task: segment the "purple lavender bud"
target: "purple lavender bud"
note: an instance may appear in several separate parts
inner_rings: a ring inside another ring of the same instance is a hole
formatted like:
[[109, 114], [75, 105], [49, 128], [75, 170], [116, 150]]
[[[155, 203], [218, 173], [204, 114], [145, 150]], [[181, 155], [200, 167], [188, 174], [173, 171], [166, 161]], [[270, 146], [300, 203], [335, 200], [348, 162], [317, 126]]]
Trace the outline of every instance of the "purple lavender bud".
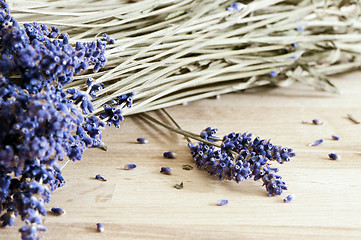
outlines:
[[144, 138], [137, 138], [137, 142], [141, 144], [145, 144], [149, 142], [148, 139]]
[[228, 200], [224, 199], [219, 200], [217, 202], [217, 206], [223, 206], [228, 204]]
[[312, 143], [308, 145], [310, 146], [316, 146], [320, 145], [323, 141], [323, 139], [320, 139], [315, 141]]
[[160, 172], [167, 175], [171, 175], [172, 173], [170, 168], [168, 167], [161, 167], [161, 168]]
[[278, 75], [279, 71], [271, 71], [270, 74], [271, 77], [276, 77]]
[[234, 10], [238, 11], [245, 7], [246, 5], [239, 2], [235, 2], [231, 4], [231, 6]]
[[328, 155], [330, 159], [335, 160], [340, 160], [341, 158], [338, 154], [334, 153], [331, 153]]
[[296, 43], [292, 43], [292, 47], [297, 48], [298, 46], [298, 44]]
[[51, 212], [58, 216], [64, 215], [65, 214], [65, 210], [64, 210], [61, 208], [57, 207], [53, 207], [52, 209], [51, 207]]
[[337, 141], [341, 138], [340, 137], [336, 135], [332, 135], [332, 139]]
[[170, 159], [174, 159], [176, 157], [176, 153], [170, 151], [168, 152], [164, 152], [163, 155], [164, 157]]
[[135, 164], [126, 164], [124, 167], [125, 170], [131, 170], [136, 168], [138, 166]]
[[318, 119], [313, 119], [312, 122], [314, 125], [320, 125], [324, 123]]
[[287, 197], [283, 199], [284, 203], [287, 203], [293, 201], [295, 197], [295, 195], [291, 194], [293, 195], [288, 195]]
[[98, 174], [95, 176], [95, 180], [96, 179], [103, 181], [107, 181], [108, 180], [99, 174]]
[[96, 224], [97, 228], [97, 231], [100, 232], [104, 232], [105, 230], [104, 226], [102, 225], [104, 224], [98, 223]]

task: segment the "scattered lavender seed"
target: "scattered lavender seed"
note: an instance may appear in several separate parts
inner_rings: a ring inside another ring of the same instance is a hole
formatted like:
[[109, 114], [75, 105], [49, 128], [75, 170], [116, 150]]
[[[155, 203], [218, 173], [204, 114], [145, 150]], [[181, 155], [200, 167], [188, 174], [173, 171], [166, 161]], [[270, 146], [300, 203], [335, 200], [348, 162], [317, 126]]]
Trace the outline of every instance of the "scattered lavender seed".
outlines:
[[167, 175], [171, 175], [172, 173], [170, 168], [168, 167], [161, 167], [161, 171], [160, 172]]
[[176, 153], [170, 151], [168, 152], [164, 152], [163, 155], [164, 157], [170, 159], [174, 159], [176, 157]]
[[360, 124], [360, 121], [354, 118], [351, 114], [347, 114], [348, 119], [350, 120], [356, 124]]
[[336, 135], [332, 135], [332, 139], [335, 140], [339, 140], [340, 138], [340, 137]]
[[310, 146], [316, 146], [320, 145], [323, 141], [323, 139], [320, 139], [315, 141], [312, 143], [308, 145]]
[[284, 203], [287, 203], [293, 201], [295, 197], [295, 195], [291, 194], [293, 195], [288, 195], [287, 197], [283, 199]]
[[65, 210], [64, 210], [61, 208], [57, 207], [53, 207], [52, 209], [51, 207], [51, 212], [58, 216], [64, 215], [65, 214]]
[[131, 170], [136, 168], [138, 166], [135, 164], [126, 164], [124, 167], [125, 170]]
[[178, 189], [182, 189], [183, 187], [183, 182], [179, 183], [181, 184], [176, 184], [175, 183], [174, 188]]
[[108, 180], [99, 174], [98, 174], [95, 176], [95, 180], [96, 179], [103, 181], [107, 181]]
[[140, 144], [145, 144], [149, 142], [148, 139], [144, 138], [137, 138], [137, 142]]
[[331, 153], [328, 155], [330, 159], [335, 160], [340, 160], [341, 158], [338, 154], [334, 153]]
[[318, 119], [313, 119], [312, 122], [314, 125], [321, 125], [324, 123]]
[[192, 170], [193, 168], [193, 166], [189, 165], [184, 165], [183, 164], [182, 169], [187, 170]]
[[228, 204], [228, 200], [224, 199], [220, 199], [222, 200], [218, 200], [217, 203], [218, 206], [223, 206], [227, 204]]
[[97, 228], [97, 231], [100, 232], [104, 232], [105, 230], [104, 226], [102, 225], [104, 224], [98, 223], [96, 224]]

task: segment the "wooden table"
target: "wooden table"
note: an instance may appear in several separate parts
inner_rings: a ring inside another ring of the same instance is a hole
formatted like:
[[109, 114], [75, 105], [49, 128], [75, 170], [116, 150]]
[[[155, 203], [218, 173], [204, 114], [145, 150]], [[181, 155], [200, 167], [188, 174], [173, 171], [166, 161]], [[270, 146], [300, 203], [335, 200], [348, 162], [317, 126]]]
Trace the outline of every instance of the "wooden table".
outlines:
[[[53, 193], [52, 201], [46, 208], [57, 206], [66, 210], [66, 214], [59, 217], [49, 214], [44, 220], [48, 231], [41, 235], [43, 239], [230, 239], [361, 239], [361, 125], [352, 122], [346, 117], [348, 113], [361, 120], [361, 73], [353, 73], [342, 76], [333, 77], [333, 81], [340, 90], [340, 95], [316, 91], [309, 87], [297, 84], [284, 88], [263, 88], [223, 96], [219, 99], [208, 99], [167, 109], [183, 128], [197, 133], [209, 126], [218, 127], [220, 136], [232, 132], [251, 132], [263, 138], [272, 139], [273, 144], [292, 147], [298, 155], [290, 162], [282, 165], [274, 163], [289, 188], [282, 196], [268, 197], [261, 181], [248, 180], [240, 184], [226, 181], [222, 182], [202, 171], [195, 169], [189, 171], [181, 169], [183, 164], [193, 164], [185, 139], [160, 127], [148, 123], [136, 116], [127, 118], [120, 129], [105, 128], [103, 139], [109, 148], [107, 152], [96, 149], [87, 150], [83, 161], [68, 164], [63, 171], [67, 184]], [[23, 224], [19, 219], [14, 227], [0, 230], [0, 239], [21, 239], [17, 229]], [[165, 159], [162, 155], [164, 151], [173, 151], [177, 153], [176, 159]], [[309, 121], [316, 118], [325, 122], [321, 125], [302, 124], [302, 120]], [[173, 171], [172, 176], [159, 173], [162, 166], [169, 166]], [[289, 194], [295, 194], [295, 201], [286, 204], [281, 200]], [[135, 163], [139, 167], [130, 171], [123, 170], [124, 164]], [[327, 157], [330, 152], [338, 153], [342, 159], [334, 161]], [[105, 233], [96, 232], [96, 222], [104, 223]], [[137, 137], [149, 138], [149, 144], [136, 144]], [[325, 139], [321, 145], [312, 147], [307, 145], [320, 138]], [[95, 180], [94, 176], [99, 173], [108, 178], [106, 182]], [[221, 199], [229, 199], [229, 205], [217, 206], [216, 202]], [[172, 186], [184, 181], [184, 188], [178, 190]], [[331, 140], [333, 133], [341, 136], [339, 141]], [[161, 117], [156, 112], [154, 116]]]

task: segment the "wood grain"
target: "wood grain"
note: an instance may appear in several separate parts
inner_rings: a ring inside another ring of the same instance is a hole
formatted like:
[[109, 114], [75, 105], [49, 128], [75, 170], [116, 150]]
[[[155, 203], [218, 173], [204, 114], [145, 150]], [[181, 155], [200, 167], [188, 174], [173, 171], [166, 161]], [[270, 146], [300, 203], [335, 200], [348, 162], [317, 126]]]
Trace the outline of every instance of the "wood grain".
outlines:
[[[96, 149], [87, 150], [83, 161], [67, 165], [63, 172], [68, 184], [54, 192], [51, 203], [47, 205], [47, 210], [55, 206], [62, 207], [67, 213], [60, 217], [49, 214], [44, 220], [48, 231], [42, 235], [42, 239], [235, 239], [361, 239], [361, 233], [361, 150], [361, 124], [354, 124], [345, 117], [349, 113], [361, 120], [361, 73], [353, 73], [336, 77], [332, 80], [340, 88], [340, 95], [316, 91], [306, 86], [296, 84], [286, 88], [264, 88], [223, 96], [219, 99], [208, 99], [167, 109], [183, 128], [197, 133], [208, 126], [218, 127], [220, 136], [233, 131], [240, 132], [248, 131], [263, 138], [271, 138], [274, 144], [292, 147], [297, 154], [293, 161], [279, 166], [280, 173], [290, 189], [281, 196], [268, 197], [261, 182], [249, 180], [240, 184], [226, 181], [222, 182], [202, 171], [195, 169], [188, 171], [182, 169], [183, 164], [193, 165], [184, 138], [147, 122], [136, 116], [126, 118], [120, 129], [105, 128], [103, 139], [109, 148], [107, 152]], [[17, 230], [23, 224], [18, 220], [15, 227], [0, 229], [0, 239], [21, 239]], [[164, 159], [161, 154], [165, 151], [177, 152], [177, 159]], [[315, 118], [325, 121], [323, 125], [301, 124], [302, 120], [310, 121]], [[159, 172], [161, 166], [169, 166], [173, 171], [172, 176], [164, 175]], [[337, 152], [343, 158], [335, 162], [327, 158], [330, 152]], [[291, 193], [296, 195], [296, 199], [287, 205], [281, 200]], [[122, 170], [123, 165], [133, 162], [139, 166], [131, 171]], [[96, 230], [96, 222], [104, 223], [105, 232], [99, 234]], [[307, 146], [320, 137], [324, 139], [323, 143], [316, 147]], [[149, 138], [149, 144], [136, 144], [137, 137]], [[220, 199], [228, 199], [230, 204], [220, 207], [215, 204]], [[97, 181], [93, 177], [100, 172], [108, 182]], [[174, 189], [173, 184], [184, 182], [184, 189]], [[331, 140], [332, 133], [342, 138], [338, 141]], [[151, 114], [162, 119], [156, 112]]]

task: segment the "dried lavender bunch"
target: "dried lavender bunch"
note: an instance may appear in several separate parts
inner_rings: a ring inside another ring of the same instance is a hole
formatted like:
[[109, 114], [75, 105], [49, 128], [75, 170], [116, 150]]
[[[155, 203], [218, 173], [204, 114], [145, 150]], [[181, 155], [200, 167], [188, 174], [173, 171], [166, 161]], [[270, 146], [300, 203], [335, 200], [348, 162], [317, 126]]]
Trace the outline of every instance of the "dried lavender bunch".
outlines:
[[83, 89], [69, 88], [65, 91], [63, 87], [72, 82], [74, 76], [91, 68], [96, 72], [105, 65], [106, 60], [104, 53], [106, 42], [112, 42], [106, 36], [101, 40], [83, 43], [76, 43], [74, 47], [69, 44], [68, 36], [57, 28], [35, 23], [20, 26], [10, 13], [8, 6], [4, 1], [0, 1], [0, 163], [0, 219], [3, 227], [13, 225], [16, 216], [20, 216], [21, 220], [25, 222], [25, 226], [20, 229], [22, 239], [40, 239], [39, 232], [47, 230], [42, 223], [41, 215], [46, 215], [44, 203], [49, 202], [52, 191], [65, 184], [58, 161], [68, 160], [77, 161], [82, 159], [82, 155], [87, 148], [100, 146], [101, 142], [101, 128], [107, 124], [119, 127], [119, 123], [123, 120], [121, 108], [131, 107], [134, 94], [130, 93], [120, 96], [110, 103], [112, 107], [106, 106], [98, 118], [90, 115], [95, 110], [90, 99], [97, 98], [97, 92], [105, 86], [95, 83], [92, 79], [88, 79]]
[[[359, 69], [361, 58], [361, 14], [359, 1], [323, 0], [319, 1], [305, 0], [296, 1], [280, 0], [252, 0], [239, 3], [232, 1], [182, 0], [145, 0], [137, 2], [105, 0], [101, 2], [73, 0], [70, 6], [68, 1], [60, 0], [55, 4], [49, 0], [44, 0], [45, 4], [35, 3], [37, 7], [25, 5], [20, 8], [14, 5], [18, 17], [24, 22], [39, 18], [44, 23], [56, 24], [69, 33], [75, 39], [85, 41], [93, 40], [102, 32], [108, 32], [115, 40], [115, 44], [106, 49], [107, 66], [102, 72], [85, 74], [77, 77], [71, 86], [80, 89], [89, 77], [97, 78], [98, 83], [103, 83], [105, 87], [98, 93], [104, 96], [93, 100], [95, 114], [99, 114], [103, 110], [103, 104], [115, 97], [131, 90], [137, 92], [133, 109], [124, 111], [125, 115], [148, 111], [218, 95], [266, 85], [279, 86], [287, 86], [296, 81], [324, 90], [334, 92], [338, 90], [326, 77], [334, 74]], [[62, 18], [48, 13], [59, 10], [67, 17]], [[83, 10], [84, 3], [88, 7]]]

